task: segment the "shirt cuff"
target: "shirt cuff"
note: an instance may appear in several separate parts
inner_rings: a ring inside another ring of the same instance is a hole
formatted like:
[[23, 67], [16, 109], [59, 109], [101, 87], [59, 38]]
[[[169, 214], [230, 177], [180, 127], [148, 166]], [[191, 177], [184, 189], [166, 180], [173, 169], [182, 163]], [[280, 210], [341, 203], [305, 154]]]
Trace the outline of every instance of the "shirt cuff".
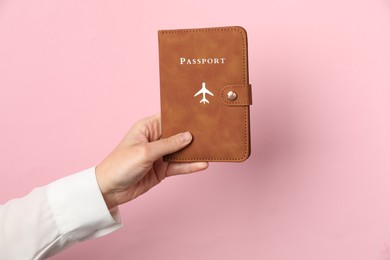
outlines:
[[95, 172], [95, 166], [83, 171], [58, 180], [48, 185], [47, 190], [48, 200], [56, 222], [61, 235], [65, 236], [67, 241], [78, 241], [103, 236], [116, 230], [122, 226], [118, 207], [109, 211], [106, 205], [97, 182]]

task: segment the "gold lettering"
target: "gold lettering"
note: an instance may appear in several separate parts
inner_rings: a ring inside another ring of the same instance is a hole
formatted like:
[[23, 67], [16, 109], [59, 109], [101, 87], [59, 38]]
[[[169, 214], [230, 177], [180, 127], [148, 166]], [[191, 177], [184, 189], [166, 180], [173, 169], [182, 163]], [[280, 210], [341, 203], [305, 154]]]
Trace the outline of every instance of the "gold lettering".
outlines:
[[192, 58], [180, 57], [179, 60], [179, 64], [182, 65], [192, 65], [199, 64], [197, 65], [214, 64], [225, 64], [226, 60], [226, 58], [225, 57], [217, 58], [196, 58]]

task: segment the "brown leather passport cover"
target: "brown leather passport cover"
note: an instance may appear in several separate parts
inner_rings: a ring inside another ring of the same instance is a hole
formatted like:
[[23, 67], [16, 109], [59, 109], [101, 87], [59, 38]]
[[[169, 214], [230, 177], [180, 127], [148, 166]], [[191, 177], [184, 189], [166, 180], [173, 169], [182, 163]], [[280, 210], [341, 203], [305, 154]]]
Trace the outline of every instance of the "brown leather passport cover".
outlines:
[[183, 162], [187, 161], [221, 161], [240, 162], [246, 160], [250, 154], [250, 130], [249, 105], [251, 105], [251, 87], [248, 82], [247, 33], [242, 27], [221, 27], [217, 28], [184, 29], [176, 30], [162, 30], [158, 32], [160, 77], [160, 88], [162, 127], [162, 139], [181, 132], [190, 131], [193, 136], [193, 142], [183, 150], [163, 157], [165, 161]]

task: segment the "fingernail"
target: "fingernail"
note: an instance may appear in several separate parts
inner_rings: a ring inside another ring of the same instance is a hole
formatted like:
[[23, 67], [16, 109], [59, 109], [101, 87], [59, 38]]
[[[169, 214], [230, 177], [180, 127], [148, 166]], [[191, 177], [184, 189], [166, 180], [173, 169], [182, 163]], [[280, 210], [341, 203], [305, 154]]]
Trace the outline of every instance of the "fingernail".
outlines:
[[199, 162], [198, 165], [198, 169], [204, 169], [208, 168], [208, 163], [206, 162]]
[[188, 131], [183, 133], [182, 132], [183, 140], [187, 142], [192, 140], [192, 136], [190, 132], [189, 133]]

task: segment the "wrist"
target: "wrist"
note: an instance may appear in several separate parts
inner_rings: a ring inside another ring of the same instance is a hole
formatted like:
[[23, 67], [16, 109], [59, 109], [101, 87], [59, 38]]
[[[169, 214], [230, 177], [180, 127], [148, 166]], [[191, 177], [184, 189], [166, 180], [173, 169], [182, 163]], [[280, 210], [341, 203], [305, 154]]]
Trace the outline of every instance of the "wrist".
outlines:
[[114, 192], [110, 189], [105, 176], [104, 175], [104, 170], [103, 172], [101, 168], [98, 164], [95, 169], [95, 173], [98, 185], [107, 207], [109, 210], [119, 205], [116, 202], [115, 196]]

